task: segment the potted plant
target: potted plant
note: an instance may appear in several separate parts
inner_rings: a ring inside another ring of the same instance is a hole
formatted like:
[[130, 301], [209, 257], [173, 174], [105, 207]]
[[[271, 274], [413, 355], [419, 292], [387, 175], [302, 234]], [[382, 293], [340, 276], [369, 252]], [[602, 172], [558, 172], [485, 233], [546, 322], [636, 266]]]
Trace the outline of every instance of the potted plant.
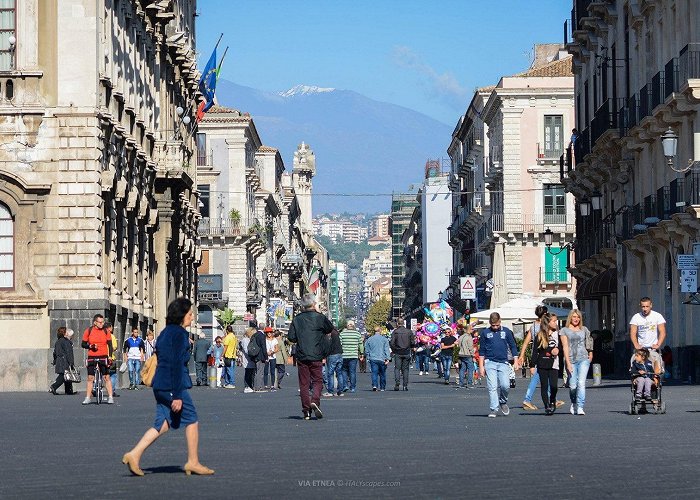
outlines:
[[241, 216], [240, 212], [236, 209], [232, 208], [229, 213], [229, 219], [235, 224], [239, 224], [241, 220]]

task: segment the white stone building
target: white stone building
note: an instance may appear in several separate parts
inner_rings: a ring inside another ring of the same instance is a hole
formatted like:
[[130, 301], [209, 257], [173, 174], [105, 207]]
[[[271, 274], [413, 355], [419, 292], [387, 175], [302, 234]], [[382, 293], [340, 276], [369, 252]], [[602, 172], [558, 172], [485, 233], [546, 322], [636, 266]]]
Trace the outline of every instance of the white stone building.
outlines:
[[64, 325], [75, 330], [76, 360], [83, 358], [79, 337], [97, 312], [113, 323], [119, 339], [132, 327], [162, 329], [168, 302], [181, 294], [195, 299], [197, 197], [190, 118], [198, 101], [194, 30], [197, 2], [182, 0], [154, 3], [135, 0], [66, 0], [61, 2], [24, 0], [2, 13], [3, 33], [0, 45], [0, 243], [0, 390], [44, 390], [54, 369], [48, 363], [57, 328]]
[[[615, 372], [626, 373], [631, 349], [628, 333], [629, 320], [639, 309], [639, 299], [645, 295], [653, 299], [653, 308], [664, 316], [667, 322], [666, 345], [672, 348], [674, 377], [695, 382], [700, 376], [700, 334], [696, 326], [700, 317], [696, 295], [681, 291], [681, 274], [677, 267], [678, 255], [693, 254], [699, 240], [700, 188], [700, 103], [700, 4], [694, 0], [596, 2], [580, 0], [572, 2], [571, 41], [567, 47], [573, 56], [578, 129], [580, 133], [567, 168], [563, 169], [564, 185], [590, 213], [577, 215], [576, 267], [574, 271], [580, 283], [577, 293], [589, 328], [610, 330], [613, 334]], [[666, 158], [661, 138], [669, 129], [678, 138], [676, 155]]]

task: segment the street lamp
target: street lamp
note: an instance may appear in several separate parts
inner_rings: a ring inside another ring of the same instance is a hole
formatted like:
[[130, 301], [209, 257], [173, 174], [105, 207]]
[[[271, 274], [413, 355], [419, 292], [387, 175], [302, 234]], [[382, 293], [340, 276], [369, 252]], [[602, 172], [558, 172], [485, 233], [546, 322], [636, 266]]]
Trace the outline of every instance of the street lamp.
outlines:
[[664, 154], [667, 160], [667, 166], [676, 172], [684, 172], [690, 169], [694, 163], [692, 159], [688, 162], [688, 166], [684, 168], [675, 168], [675, 158], [677, 153], [678, 135], [677, 136], [670, 126], [667, 131], [661, 136], [661, 140]]
[[571, 242], [566, 244], [557, 251], [552, 251], [551, 247], [553, 243], [553, 233], [550, 228], [547, 228], [544, 233], [544, 237], [545, 245], [549, 253], [553, 255], [557, 255], [561, 253], [565, 250], [571, 250], [574, 248], [574, 244]]
[[590, 215], [591, 207], [591, 203], [587, 196], [585, 197], [580, 200], [579, 205], [579, 209], [581, 216], [586, 217]]
[[442, 290], [441, 289], [438, 293], [438, 299], [440, 303], [443, 299], [443, 295], [444, 295]]
[[601, 210], [602, 208], [602, 195], [599, 191], [595, 191], [591, 196], [591, 206], [593, 210]]

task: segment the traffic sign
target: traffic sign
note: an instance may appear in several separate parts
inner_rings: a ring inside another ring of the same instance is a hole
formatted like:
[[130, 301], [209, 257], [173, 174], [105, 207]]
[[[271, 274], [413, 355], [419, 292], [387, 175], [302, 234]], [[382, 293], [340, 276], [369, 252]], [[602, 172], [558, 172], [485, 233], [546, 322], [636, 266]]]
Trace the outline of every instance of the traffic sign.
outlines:
[[681, 292], [686, 293], [697, 293], [697, 281], [698, 269], [683, 269], [680, 271], [681, 275]]
[[476, 299], [476, 278], [477, 277], [473, 276], [460, 277], [460, 295], [461, 299]]

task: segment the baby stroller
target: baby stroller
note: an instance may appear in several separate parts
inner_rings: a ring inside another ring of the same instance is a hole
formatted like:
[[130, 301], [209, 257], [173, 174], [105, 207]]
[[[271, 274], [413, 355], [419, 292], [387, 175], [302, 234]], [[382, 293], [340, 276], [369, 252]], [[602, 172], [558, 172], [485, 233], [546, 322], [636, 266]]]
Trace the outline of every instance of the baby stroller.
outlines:
[[666, 404], [662, 397], [662, 390], [664, 370], [663, 362], [661, 368], [657, 377], [652, 378], [651, 399], [636, 399], [635, 395], [636, 389], [634, 382], [637, 376], [633, 375], [630, 368], [630, 384], [632, 396], [632, 400], [630, 404], [630, 414], [633, 415], [649, 413], [653, 411], [656, 414], [666, 414]]

